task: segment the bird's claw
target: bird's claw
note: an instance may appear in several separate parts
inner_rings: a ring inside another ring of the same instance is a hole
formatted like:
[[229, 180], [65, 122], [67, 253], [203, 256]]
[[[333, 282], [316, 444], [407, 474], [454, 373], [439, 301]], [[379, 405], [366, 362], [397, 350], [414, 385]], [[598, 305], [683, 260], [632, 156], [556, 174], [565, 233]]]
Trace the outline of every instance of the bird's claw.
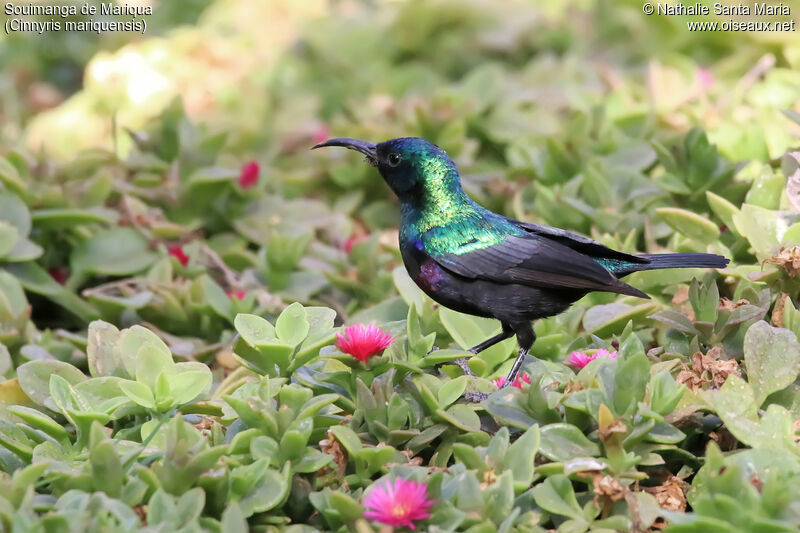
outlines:
[[467, 392], [462, 395], [462, 398], [468, 402], [473, 403], [480, 403], [486, 400], [491, 394], [486, 393], [476, 392]]
[[451, 364], [455, 364], [461, 368], [465, 375], [476, 377], [476, 375], [469, 367], [468, 363], [469, 359], [464, 357], [451, 361]]

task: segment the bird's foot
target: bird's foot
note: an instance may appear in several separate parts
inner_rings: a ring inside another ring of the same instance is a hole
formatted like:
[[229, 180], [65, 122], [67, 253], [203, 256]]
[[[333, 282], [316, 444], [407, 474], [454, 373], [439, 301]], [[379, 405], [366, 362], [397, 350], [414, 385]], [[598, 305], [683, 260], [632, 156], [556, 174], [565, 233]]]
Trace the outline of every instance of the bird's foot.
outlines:
[[462, 395], [462, 399], [466, 400], [467, 402], [474, 403], [480, 403], [486, 400], [490, 395], [489, 393], [473, 392], [467, 392]]
[[464, 373], [464, 374], [469, 376], [476, 377], [476, 375], [470, 368], [468, 364], [469, 358], [464, 357], [453, 360], [449, 363], [454, 364], [460, 367]]

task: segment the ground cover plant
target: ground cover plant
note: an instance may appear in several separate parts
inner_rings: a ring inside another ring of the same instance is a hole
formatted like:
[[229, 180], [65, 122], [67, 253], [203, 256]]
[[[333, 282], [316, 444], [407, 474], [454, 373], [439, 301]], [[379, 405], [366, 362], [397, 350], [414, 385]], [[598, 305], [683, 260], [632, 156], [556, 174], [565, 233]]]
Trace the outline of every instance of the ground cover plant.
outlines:
[[[0, 35], [0, 102], [0, 522], [4, 531], [373, 531], [383, 526], [431, 531], [796, 531], [800, 525], [800, 388], [800, 169], [800, 41], [793, 33], [688, 33], [682, 18], [642, 16], [639, 2], [418, 2], [372, 3], [274, 2], [261, 4], [216, 0], [173, 11], [164, 6], [145, 37], [59, 35], [59, 54], [30, 35]], [[379, 141], [403, 135], [423, 136], [447, 150], [461, 170], [466, 190], [483, 205], [507, 215], [579, 231], [609, 246], [631, 252], [714, 252], [732, 259], [725, 271], [690, 269], [636, 273], [625, 280], [653, 297], [650, 301], [595, 292], [561, 315], [537, 322], [533, 359], [512, 386], [498, 390], [517, 350], [512, 338], [470, 360], [476, 379], [447, 363], [499, 330], [499, 324], [447, 310], [426, 297], [405, 274], [397, 248], [398, 207], [380, 178], [353, 153], [307, 150], [331, 135]], [[494, 392], [481, 405], [458, 400], [467, 391]]]

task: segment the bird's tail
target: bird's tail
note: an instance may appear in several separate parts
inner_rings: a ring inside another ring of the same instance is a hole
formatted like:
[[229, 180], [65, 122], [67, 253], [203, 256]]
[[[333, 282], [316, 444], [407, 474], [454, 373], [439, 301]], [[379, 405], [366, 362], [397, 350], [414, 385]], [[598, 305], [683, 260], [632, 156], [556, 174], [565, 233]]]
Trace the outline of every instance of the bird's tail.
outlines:
[[715, 254], [703, 253], [674, 253], [670, 254], [640, 254], [637, 256], [648, 261], [647, 263], [630, 265], [614, 271], [614, 274], [619, 277], [635, 272], [640, 271], [671, 268], [723, 268], [728, 265], [729, 260], [723, 256]]

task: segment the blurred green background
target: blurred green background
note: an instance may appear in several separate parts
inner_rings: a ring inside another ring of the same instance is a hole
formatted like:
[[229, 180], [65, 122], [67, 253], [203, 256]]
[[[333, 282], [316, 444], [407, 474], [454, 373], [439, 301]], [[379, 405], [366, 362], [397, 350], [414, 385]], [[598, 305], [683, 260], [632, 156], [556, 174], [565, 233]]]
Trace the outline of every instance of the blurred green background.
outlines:
[[[781, 156], [797, 129], [779, 112], [796, 107], [800, 83], [793, 69], [800, 60], [800, 43], [795, 32], [688, 32], [685, 21], [704, 17], [644, 16], [639, 1], [376, 1], [277, 1], [192, 0], [183, 2], [139, 2], [153, 7], [145, 35], [119, 33], [51, 32], [42, 35], [14, 33], [0, 37], [2, 140], [5, 145], [23, 145], [63, 161], [86, 147], [111, 148], [113, 115], [119, 128], [139, 129], [179, 95], [190, 118], [230, 133], [229, 147], [280, 163], [323, 131], [380, 138], [411, 133], [434, 138], [464, 164], [505, 157], [514, 170], [541, 163], [536, 154], [547, 137], [564, 135], [579, 113], [616, 127], [612, 133], [645, 138], [679, 132], [700, 121], [724, 155], [735, 160]], [[300, 173], [312, 165], [304, 153], [304, 165], [284, 163]], [[131, 140], [119, 138], [118, 153], [127, 154]]]

